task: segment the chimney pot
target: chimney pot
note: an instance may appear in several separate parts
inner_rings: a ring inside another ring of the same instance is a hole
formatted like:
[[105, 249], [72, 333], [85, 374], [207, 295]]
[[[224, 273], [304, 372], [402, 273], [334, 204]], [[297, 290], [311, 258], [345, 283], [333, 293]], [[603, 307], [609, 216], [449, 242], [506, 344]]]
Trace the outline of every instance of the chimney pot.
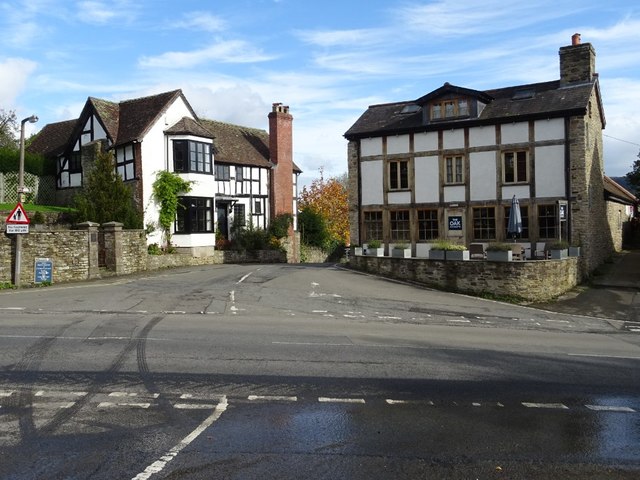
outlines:
[[571, 37], [572, 41], [572, 45], [579, 45], [581, 42], [581, 35], [578, 33], [576, 33]]

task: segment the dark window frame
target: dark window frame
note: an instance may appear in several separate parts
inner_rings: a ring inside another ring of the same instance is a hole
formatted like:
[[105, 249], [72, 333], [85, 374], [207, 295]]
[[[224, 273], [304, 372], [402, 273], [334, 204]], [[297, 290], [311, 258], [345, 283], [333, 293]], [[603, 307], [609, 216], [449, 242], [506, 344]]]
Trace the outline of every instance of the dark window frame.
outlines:
[[388, 162], [389, 168], [389, 190], [409, 190], [409, 160], [404, 159], [402, 160], [391, 160]]
[[213, 162], [212, 145], [209, 143], [185, 139], [177, 139], [173, 141], [173, 161], [174, 171], [180, 173], [195, 173], [200, 174], [213, 175]]
[[418, 217], [418, 241], [424, 241], [439, 239], [439, 230], [438, 209], [420, 209], [417, 211]]
[[472, 209], [473, 219], [473, 240], [477, 241], [486, 240], [496, 240], [496, 207], [475, 207]]
[[[115, 170], [121, 177], [125, 181], [135, 180], [136, 176], [135, 159], [135, 150], [134, 145], [130, 144], [115, 149]], [[133, 165], [133, 168], [131, 176], [127, 175], [127, 166]], [[131, 152], [131, 158], [127, 158], [127, 147], [129, 147]], [[118, 153], [122, 151], [122, 161], [119, 160]]]
[[382, 241], [384, 233], [383, 228], [383, 218], [381, 210], [376, 210], [374, 211], [365, 211], [363, 214], [363, 231], [365, 235], [364, 237], [365, 241], [378, 240]]
[[216, 164], [215, 167], [215, 179], [221, 181], [229, 181], [231, 177], [230, 176], [230, 167], [229, 165], [221, 164]]
[[406, 242], [410, 241], [410, 210], [390, 210], [390, 237], [391, 241], [402, 242]]
[[504, 152], [502, 156], [503, 162], [503, 184], [527, 183], [529, 181], [528, 166], [528, 150], [514, 150]]
[[444, 157], [445, 179], [445, 184], [449, 185], [464, 184], [465, 180], [464, 172], [465, 168], [465, 159], [464, 155], [449, 155]]
[[179, 204], [174, 225], [175, 234], [214, 233], [214, 199], [210, 197], [179, 197]]
[[551, 240], [558, 238], [558, 217], [557, 204], [545, 204], [541, 205], [538, 205], [538, 233], [540, 239]]

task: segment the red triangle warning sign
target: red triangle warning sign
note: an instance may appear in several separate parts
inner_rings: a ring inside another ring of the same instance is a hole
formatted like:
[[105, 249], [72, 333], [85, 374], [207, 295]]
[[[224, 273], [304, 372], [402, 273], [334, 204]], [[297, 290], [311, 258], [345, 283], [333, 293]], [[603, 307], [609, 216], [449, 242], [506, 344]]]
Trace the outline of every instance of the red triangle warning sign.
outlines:
[[19, 202], [9, 215], [6, 220], [6, 224], [29, 224], [30, 221], [21, 203]]

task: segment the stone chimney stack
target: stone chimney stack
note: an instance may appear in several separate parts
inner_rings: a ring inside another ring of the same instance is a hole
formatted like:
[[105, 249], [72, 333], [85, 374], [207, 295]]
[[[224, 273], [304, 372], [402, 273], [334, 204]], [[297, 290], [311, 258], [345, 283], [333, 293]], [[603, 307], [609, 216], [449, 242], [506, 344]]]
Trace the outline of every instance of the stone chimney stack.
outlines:
[[269, 114], [269, 137], [270, 159], [274, 165], [272, 169], [270, 189], [271, 197], [271, 218], [284, 213], [293, 214], [293, 180], [292, 125], [293, 117], [289, 113], [289, 107], [279, 103], [273, 103], [272, 110]]
[[577, 83], [591, 82], [596, 75], [595, 70], [595, 58], [596, 54], [594, 49], [590, 43], [581, 44], [581, 35], [577, 33], [572, 36], [572, 45], [561, 47], [559, 51], [560, 61], [560, 80], [562, 86], [576, 82]]

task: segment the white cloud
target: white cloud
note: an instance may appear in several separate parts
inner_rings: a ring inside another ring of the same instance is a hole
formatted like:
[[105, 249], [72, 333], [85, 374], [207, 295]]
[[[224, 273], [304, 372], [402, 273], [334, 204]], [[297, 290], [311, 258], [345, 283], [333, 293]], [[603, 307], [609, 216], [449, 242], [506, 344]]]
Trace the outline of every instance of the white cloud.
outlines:
[[225, 30], [227, 27], [227, 22], [220, 17], [204, 11], [198, 11], [194, 12], [189, 12], [182, 15], [183, 19], [172, 24], [171, 28], [185, 29], [190, 30], [197, 30], [209, 32], [217, 32]]
[[16, 108], [16, 100], [26, 88], [28, 81], [30, 75], [37, 69], [37, 63], [27, 59], [19, 58], [7, 58], [0, 61], [0, 70], [4, 73], [0, 78], [0, 105], [6, 108]]
[[112, 0], [108, 2], [93, 0], [77, 1], [77, 10], [76, 15], [79, 20], [86, 23], [98, 25], [105, 25], [116, 20], [126, 23], [134, 22], [136, 15], [136, 9], [133, 3], [128, 0]]
[[262, 53], [260, 50], [247, 42], [240, 40], [233, 40], [229, 41], [221, 41], [203, 49], [190, 51], [178, 52], [166, 52], [157, 56], [146, 56], [139, 59], [139, 65], [143, 67], [176, 69], [179, 68], [191, 68], [209, 62], [236, 63], [246, 63], [261, 62], [272, 60], [274, 56]]

